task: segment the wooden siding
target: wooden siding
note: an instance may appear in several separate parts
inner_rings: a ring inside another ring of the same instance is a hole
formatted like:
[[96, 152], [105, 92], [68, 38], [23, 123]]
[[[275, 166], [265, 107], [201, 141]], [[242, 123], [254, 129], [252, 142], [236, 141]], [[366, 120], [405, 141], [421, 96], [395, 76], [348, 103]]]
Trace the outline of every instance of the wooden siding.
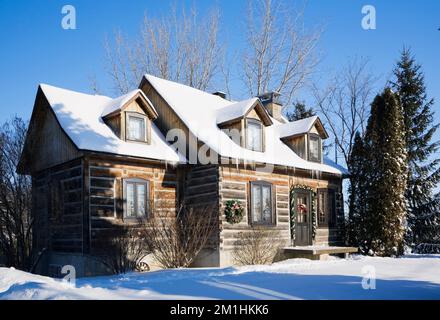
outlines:
[[130, 161], [108, 157], [91, 157], [87, 158], [88, 168], [88, 176], [87, 181], [89, 193], [88, 194], [89, 198], [87, 203], [90, 219], [90, 234], [91, 252], [94, 253], [102, 247], [102, 241], [116, 229], [134, 224], [129, 220], [124, 221], [124, 204], [123, 183], [124, 179], [137, 178], [149, 181], [149, 191], [150, 204], [152, 204], [152, 215], [162, 215], [170, 218], [174, 218], [176, 213], [178, 195], [177, 180], [177, 173], [176, 168], [170, 166], [166, 167], [165, 164]]
[[[330, 188], [335, 190], [337, 195], [336, 201], [337, 219], [337, 227], [330, 229], [322, 227], [317, 229], [317, 233], [314, 244], [321, 245], [330, 245], [340, 244], [341, 234], [341, 228], [343, 220], [343, 200], [340, 195], [342, 179], [338, 177], [324, 176], [312, 176], [309, 172], [298, 170], [276, 170], [272, 173], [258, 172], [250, 168], [223, 165], [219, 168], [219, 209], [221, 229], [220, 242], [220, 249], [225, 250], [232, 250], [237, 243], [238, 237], [240, 232], [245, 232], [251, 229], [249, 206], [250, 206], [250, 185], [251, 181], [265, 181], [271, 183], [273, 187], [273, 201], [275, 212], [276, 225], [266, 227], [269, 229], [279, 230], [281, 238], [285, 241], [286, 245], [290, 245], [290, 191], [293, 186], [300, 185], [307, 185], [315, 190], [318, 188]], [[230, 224], [225, 220], [224, 211], [226, 200], [238, 200], [243, 204], [245, 211], [243, 221], [237, 224]]]
[[187, 166], [184, 185], [184, 200], [187, 205], [205, 205], [214, 204], [217, 208], [219, 193], [219, 166], [215, 165], [195, 165], [191, 166]]
[[[223, 124], [218, 128], [222, 129], [229, 130], [231, 131], [227, 134], [233, 139], [234, 142], [238, 142], [237, 144], [242, 147], [244, 147], [245, 136], [244, 135], [244, 121], [241, 119], [233, 122]], [[237, 134], [238, 133], [239, 135], [239, 139], [233, 135]]]
[[201, 144], [197, 140], [193, 133], [190, 132], [188, 128], [160, 94], [152, 87], [148, 81], [142, 81], [141, 89], [153, 104], [158, 114], [158, 118], [154, 121], [156, 125], [165, 137], [170, 130], [176, 129], [183, 133], [186, 140], [185, 147], [185, 152], [180, 152], [183, 154], [191, 161], [189, 163], [196, 164], [198, 160], [191, 157], [197, 156], [198, 153], [196, 152]]
[[[220, 166], [219, 196], [221, 232], [220, 237], [220, 248], [223, 250], [232, 250], [236, 244], [240, 232], [245, 232], [251, 229], [249, 208], [250, 204], [250, 182], [259, 180], [271, 183], [273, 187], [272, 195], [276, 222], [274, 226], [267, 226], [267, 228], [279, 230], [283, 240], [285, 240], [287, 245], [290, 238], [289, 228], [289, 204], [288, 200], [289, 194], [289, 177], [281, 173], [269, 173], [257, 172], [251, 169], [247, 169], [230, 166]], [[228, 223], [225, 219], [224, 212], [225, 204], [227, 200], [239, 200], [245, 208], [243, 221], [235, 225]]]
[[307, 147], [306, 141], [307, 135], [303, 135], [299, 136], [282, 139], [284, 143], [288, 146], [299, 156], [304, 159], [308, 158], [307, 157]]
[[33, 177], [33, 214], [35, 218], [34, 244], [37, 250], [41, 250], [45, 248], [52, 251], [83, 253], [83, 191], [82, 187], [83, 183], [83, 161], [78, 159], [50, 169], [40, 172]]
[[82, 156], [82, 152], [79, 151], [61, 127], [53, 111], [41, 90], [39, 89], [26, 140], [19, 166], [18, 171], [27, 174], [35, 173], [64, 163]]

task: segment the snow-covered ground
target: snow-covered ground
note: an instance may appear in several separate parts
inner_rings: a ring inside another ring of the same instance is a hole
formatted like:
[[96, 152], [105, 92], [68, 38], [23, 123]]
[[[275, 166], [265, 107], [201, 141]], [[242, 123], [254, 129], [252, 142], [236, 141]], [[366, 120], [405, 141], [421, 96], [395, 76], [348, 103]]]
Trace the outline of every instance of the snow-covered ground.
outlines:
[[[38, 276], [12, 269], [0, 268], [0, 299], [440, 299], [440, 255], [411, 255], [401, 258], [376, 258], [356, 256], [350, 259], [334, 259], [327, 261], [312, 261], [304, 259], [294, 259], [263, 266], [250, 266], [233, 268], [185, 269], [160, 271], [140, 274], [134, 273], [125, 275], [77, 279], [75, 285], [45, 277]], [[364, 289], [362, 283], [371, 287], [375, 283], [362, 278], [366, 275], [376, 275], [375, 289]]]

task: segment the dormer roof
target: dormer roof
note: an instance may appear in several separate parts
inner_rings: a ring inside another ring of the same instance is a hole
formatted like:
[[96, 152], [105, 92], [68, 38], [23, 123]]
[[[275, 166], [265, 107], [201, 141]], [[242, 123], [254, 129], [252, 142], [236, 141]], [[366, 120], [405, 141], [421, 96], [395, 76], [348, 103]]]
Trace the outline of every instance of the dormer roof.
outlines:
[[237, 120], [244, 118], [251, 110], [255, 109], [255, 110], [265, 126], [268, 126], [274, 124], [270, 116], [258, 98], [249, 99], [233, 103], [217, 110], [217, 124], [220, 125]]
[[327, 139], [329, 136], [322, 123], [318, 116], [313, 116], [311, 117], [305, 118], [297, 121], [289, 122], [282, 124], [278, 126], [278, 131], [281, 138], [288, 138], [309, 133], [314, 125], [323, 139]]
[[137, 89], [126, 94], [111, 100], [105, 105], [102, 113], [102, 117], [105, 118], [110, 117], [124, 110], [131, 102], [135, 101], [139, 102], [139, 103], [149, 117], [151, 119], [155, 120], [158, 116], [157, 112], [154, 107], [150, 100], [145, 95], [141, 90]]

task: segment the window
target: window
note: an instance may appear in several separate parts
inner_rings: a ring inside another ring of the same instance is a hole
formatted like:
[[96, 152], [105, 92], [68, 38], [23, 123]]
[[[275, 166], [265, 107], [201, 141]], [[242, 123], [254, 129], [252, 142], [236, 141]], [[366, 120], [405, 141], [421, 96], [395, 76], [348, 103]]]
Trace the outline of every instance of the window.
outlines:
[[124, 181], [124, 200], [125, 204], [124, 209], [124, 218], [142, 218], [148, 216], [149, 190], [149, 182], [141, 179], [132, 179]]
[[330, 189], [318, 189], [318, 226], [331, 227], [335, 226], [336, 222], [335, 194], [334, 190]]
[[309, 161], [320, 162], [321, 162], [321, 143], [319, 135], [311, 134], [309, 136]]
[[272, 200], [272, 185], [266, 182], [251, 182], [251, 219], [252, 223], [257, 224], [273, 224], [274, 222]]
[[138, 141], [146, 142], [146, 136], [146, 118], [140, 115], [137, 115], [127, 114], [127, 140]]
[[261, 122], [257, 120], [251, 119], [247, 119], [247, 131], [246, 144], [246, 148], [251, 150], [253, 151], [257, 151], [262, 152], [263, 150], [263, 127]]

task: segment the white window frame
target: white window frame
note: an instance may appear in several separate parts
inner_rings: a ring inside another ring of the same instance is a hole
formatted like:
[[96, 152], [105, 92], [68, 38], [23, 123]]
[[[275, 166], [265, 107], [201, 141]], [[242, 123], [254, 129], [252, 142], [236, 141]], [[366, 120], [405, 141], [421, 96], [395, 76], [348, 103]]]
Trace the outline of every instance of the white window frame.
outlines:
[[[150, 214], [150, 203], [149, 205], [150, 197], [150, 182], [151, 181], [137, 178], [132, 178], [128, 179], [123, 179], [123, 200], [124, 204], [123, 209], [123, 216], [124, 220], [143, 219], [149, 218]], [[128, 216], [127, 214], [128, 210], [127, 205], [127, 184], [133, 184], [134, 186], [133, 190], [134, 190], [135, 216]], [[137, 211], [138, 211], [137, 189], [137, 185], [144, 185], [145, 189], [145, 197], [144, 201], [145, 205], [145, 216], [139, 216]]]
[[[262, 181], [251, 181], [250, 184], [250, 199], [249, 208], [250, 208], [249, 212], [250, 214], [249, 219], [251, 225], [255, 225], [276, 226], [276, 215], [274, 203], [274, 190], [273, 186], [270, 182]], [[254, 186], [259, 187], [259, 191], [261, 210], [263, 210], [263, 187], [269, 188], [270, 192], [270, 199], [271, 221], [255, 221], [254, 216], [253, 194], [254, 190]]]
[[[258, 152], [263, 152], [264, 150], [264, 126], [262, 122], [256, 119], [246, 119], [246, 136], [245, 147], [250, 150]], [[249, 130], [249, 123], [259, 125], [260, 129], [260, 138], [261, 144], [259, 149], [255, 149], [249, 146], [248, 141], [249, 143], [249, 135], [250, 137]]]
[[[312, 162], [322, 163], [322, 141], [321, 137], [317, 134], [313, 133], [309, 133], [311, 134], [308, 134], [308, 146], [307, 150], [308, 160]], [[311, 138], [315, 138], [317, 139], [318, 147], [318, 152], [317, 159], [312, 159], [311, 156]]]
[[[144, 142], [144, 143], [148, 141], [147, 117], [144, 115], [139, 113], [133, 112], [126, 112], [126, 140], [129, 141], [140, 142]], [[143, 134], [143, 139], [132, 139], [130, 136], [130, 127], [129, 122], [130, 124], [130, 118], [135, 118], [143, 120], [144, 131]]]

